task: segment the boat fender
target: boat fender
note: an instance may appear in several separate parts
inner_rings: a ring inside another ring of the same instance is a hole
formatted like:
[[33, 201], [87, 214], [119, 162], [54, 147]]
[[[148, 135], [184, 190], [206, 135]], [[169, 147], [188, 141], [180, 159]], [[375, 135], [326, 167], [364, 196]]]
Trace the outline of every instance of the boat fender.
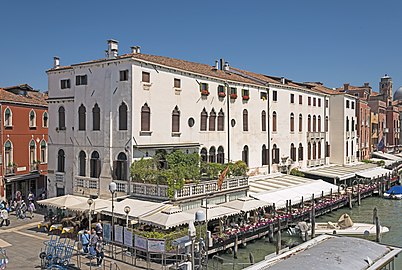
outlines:
[[364, 231], [364, 236], [369, 236], [370, 234], [371, 233], [367, 230]]
[[336, 230], [333, 230], [333, 235], [336, 235], [337, 234]]

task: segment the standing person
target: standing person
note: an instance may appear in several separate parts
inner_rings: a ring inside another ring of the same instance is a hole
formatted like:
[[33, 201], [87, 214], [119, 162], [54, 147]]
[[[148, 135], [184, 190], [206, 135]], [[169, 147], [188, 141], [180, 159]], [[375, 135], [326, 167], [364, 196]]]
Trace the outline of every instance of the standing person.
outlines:
[[102, 261], [104, 257], [103, 246], [103, 238], [101, 237], [100, 236], [96, 244], [96, 249], [97, 265], [99, 267], [101, 267]]
[[0, 227], [2, 227], [5, 222], [6, 227], [7, 226], [9, 226], [10, 225], [9, 216], [7, 209], [6, 208], [1, 210], [1, 214], [2, 220], [0, 224]]
[[93, 228], [92, 230], [90, 240], [90, 246], [89, 251], [92, 256], [96, 255], [96, 243], [98, 242], [99, 238], [99, 236], [97, 235], [95, 230]]
[[31, 190], [30, 193], [28, 195], [28, 200], [29, 202], [34, 201], [35, 196]]
[[95, 228], [96, 232], [98, 235], [102, 235], [103, 229], [101, 221], [102, 222], [100, 219], [97, 223]]
[[29, 203], [28, 210], [30, 214], [30, 215], [31, 220], [34, 216], [34, 211], [36, 211], [36, 209], [33, 201], [30, 201]]
[[84, 253], [88, 253], [88, 248], [90, 241], [91, 236], [90, 235], [87, 230], [85, 230], [81, 237], [82, 240], [83, 250]]

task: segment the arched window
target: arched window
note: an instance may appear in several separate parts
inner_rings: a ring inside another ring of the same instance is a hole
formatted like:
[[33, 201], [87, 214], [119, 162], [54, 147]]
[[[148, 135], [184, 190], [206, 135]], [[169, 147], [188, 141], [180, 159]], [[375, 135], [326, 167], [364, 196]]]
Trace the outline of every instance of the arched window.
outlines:
[[207, 162], [208, 160], [208, 155], [207, 150], [206, 148], [202, 148], [200, 154], [202, 163], [203, 162]]
[[[126, 104], [123, 101], [122, 103], [119, 107], [119, 130], [127, 130], [128, 125], [127, 114], [128, 109]], [[146, 131], [148, 131], [150, 130], [149, 125], [150, 127], [149, 123], [150, 121], [148, 116], [148, 128]], [[147, 115], [150, 116], [149, 114]]]
[[216, 114], [214, 109], [212, 109], [210, 113], [209, 120], [209, 131], [215, 131], [216, 121]]
[[36, 127], [36, 114], [34, 110], [31, 110], [29, 116], [29, 126], [32, 127]]
[[40, 162], [43, 163], [47, 163], [47, 144], [45, 140], [42, 140], [40, 146]]
[[84, 151], [80, 151], [79, 156], [79, 176], [86, 176], [86, 153]]
[[42, 122], [42, 126], [46, 128], [48, 127], [48, 114], [49, 113], [45, 112], [43, 114]]
[[299, 143], [298, 154], [298, 159], [299, 161], [303, 160], [303, 147], [301, 143]]
[[302, 127], [303, 129], [302, 125], [303, 123], [302, 118], [302, 114], [299, 114], [299, 132], [302, 132]]
[[290, 115], [290, 131], [293, 132], [294, 132], [294, 115], [292, 112]]
[[313, 153], [313, 158], [315, 161], [316, 157], [316, 149], [317, 151], [316, 147], [317, 149], [316, 142], [313, 142], [313, 151], [312, 149]]
[[207, 130], [207, 126], [208, 114], [205, 109], [205, 107], [201, 113], [200, 130], [201, 131], [205, 131]]
[[12, 113], [10, 109], [8, 108], [7, 107], [4, 113], [4, 126], [6, 126], [7, 127], [12, 126]]
[[308, 115], [308, 132], [311, 132], [311, 115]]
[[218, 147], [217, 158], [217, 163], [223, 164], [225, 163], [224, 148], [221, 146]]
[[263, 110], [261, 114], [262, 127], [262, 131], [266, 131], [266, 123], [267, 125], [266, 120], [266, 112]]
[[29, 159], [30, 167], [30, 171], [34, 170], [36, 168], [32, 168], [36, 165], [36, 144], [34, 140], [33, 139], [30, 141], [29, 150]]
[[97, 103], [96, 103], [93, 108], [92, 110], [93, 118], [93, 130], [95, 131], [99, 131], [100, 129], [100, 109]]
[[60, 172], [65, 172], [65, 155], [64, 150], [60, 149], [58, 152], [57, 167], [57, 171]]
[[318, 150], [317, 148], [318, 152], [318, 159], [321, 159], [321, 141], [318, 141]]
[[329, 122], [329, 118], [327, 115], [325, 118], [325, 132], [328, 132]]
[[248, 131], [248, 112], [245, 108], [243, 111], [243, 131]]
[[274, 144], [272, 150], [272, 164], [279, 164], [279, 157], [280, 153], [279, 149], [276, 144]]
[[79, 115], [78, 120], [78, 130], [85, 130], [86, 128], [86, 109], [84, 105], [82, 103], [80, 107], [79, 106], [78, 115]]
[[249, 150], [247, 145], [246, 144], [243, 148], [242, 155], [242, 161], [247, 164], [248, 167], [249, 163]]
[[318, 116], [317, 120], [318, 124], [318, 132], [321, 132], [321, 116]]
[[290, 158], [294, 161], [296, 161], [296, 148], [293, 143], [292, 143], [290, 147]]
[[95, 151], [91, 154], [90, 165], [90, 177], [93, 178], [97, 178], [100, 176], [101, 168], [101, 162], [99, 154], [97, 151]]
[[262, 153], [261, 151], [262, 157], [262, 165], [268, 165], [268, 153], [265, 143], [262, 147]]
[[215, 163], [216, 161], [216, 151], [215, 147], [212, 146], [209, 151], [209, 162], [211, 163]]
[[146, 102], [142, 107], [141, 110], [141, 131], [150, 131], [150, 108]]
[[307, 148], [308, 152], [308, 160], [311, 160], [311, 144], [312, 143], [308, 142], [308, 150]]
[[58, 121], [59, 119], [58, 124], [59, 124], [58, 126], [59, 130], [64, 130], [66, 129], [65, 122], [65, 110], [63, 106], [61, 106], [60, 108], [59, 106], [58, 115]]
[[114, 165], [114, 175], [115, 179], [120, 180], [128, 180], [127, 173], [127, 165], [128, 165], [127, 161], [127, 157], [125, 153], [121, 152], [120, 152]]
[[313, 132], [314, 132], [318, 131], [316, 129], [316, 117], [314, 114], [313, 119]]
[[346, 117], [346, 130], [348, 133], [349, 129], [349, 119], [350, 118]]
[[14, 173], [14, 166], [12, 154], [12, 145], [10, 141], [9, 140], [5, 142], [4, 149], [5, 156], [6, 170], [6, 174], [9, 174]]
[[277, 131], [277, 114], [274, 110], [272, 118], [272, 131], [275, 132]]
[[221, 109], [218, 114], [218, 131], [224, 131], [224, 113], [222, 109]]
[[173, 111], [172, 114], [172, 132], [180, 132], [180, 112], [177, 106], [176, 106]]

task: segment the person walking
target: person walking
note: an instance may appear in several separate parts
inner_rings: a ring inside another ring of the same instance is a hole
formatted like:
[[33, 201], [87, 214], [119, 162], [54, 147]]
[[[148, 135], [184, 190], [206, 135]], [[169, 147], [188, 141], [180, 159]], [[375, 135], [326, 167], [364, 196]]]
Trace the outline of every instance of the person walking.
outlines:
[[99, 238], [99, 236], [97, 235], [95, 230], [93, 228], [92, 230], [90, 240], [90, 245], [89, 252], [91, 256], [95, 256], [96, 254], [96, 243], [98, 242]]
[[6, 208], [5, 208], [1, 210], [1, 216], [2, 220], [0, 224], [0, 227], [2, 227], [5, 222], [5, 226], [9, 226], [10, 225], [9, 214]]
[[91, 237], [87, 230], [85, 230], [81, 237], [83, 247], [83, 251], [84, 253], [88, 253], [88, 247], [90, 243], [90, 239]]
[[97, 242], [96, 245], [96, 249], [97, 265], [99, 267], [101, 267], [102, 262], [104, 257], [103, 246], [103, 238], [101, 237], [99, 237]]
[[36, 209], [33, 201], [30, 201], [28, 208], [28, 210], [30, 214], [30, 215], [31, 220], [34, 216], [34, 211], [36, 211]]

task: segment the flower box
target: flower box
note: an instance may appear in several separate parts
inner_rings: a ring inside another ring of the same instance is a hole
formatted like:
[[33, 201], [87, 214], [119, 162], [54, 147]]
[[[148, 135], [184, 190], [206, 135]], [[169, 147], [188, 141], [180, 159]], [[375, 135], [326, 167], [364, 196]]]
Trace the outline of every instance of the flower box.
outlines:
[[219, 92], [218, 95], [220, 97], [225, 97], [226, 95], [226, 93], [224, 92]]
[[208, 90], [202, 90], [201, 93], [202, 96], [208, 96], [210, 94]]
[[233, 93], [231, 94], [230, 95], [231, 100], [232, 99], [236, 99], [237, 98], [237, 94]]
[[241, 97], [243, 98], [241, 99], [245, 100], [249, 100], [251, 98], [247, 95], [245, 95]]

